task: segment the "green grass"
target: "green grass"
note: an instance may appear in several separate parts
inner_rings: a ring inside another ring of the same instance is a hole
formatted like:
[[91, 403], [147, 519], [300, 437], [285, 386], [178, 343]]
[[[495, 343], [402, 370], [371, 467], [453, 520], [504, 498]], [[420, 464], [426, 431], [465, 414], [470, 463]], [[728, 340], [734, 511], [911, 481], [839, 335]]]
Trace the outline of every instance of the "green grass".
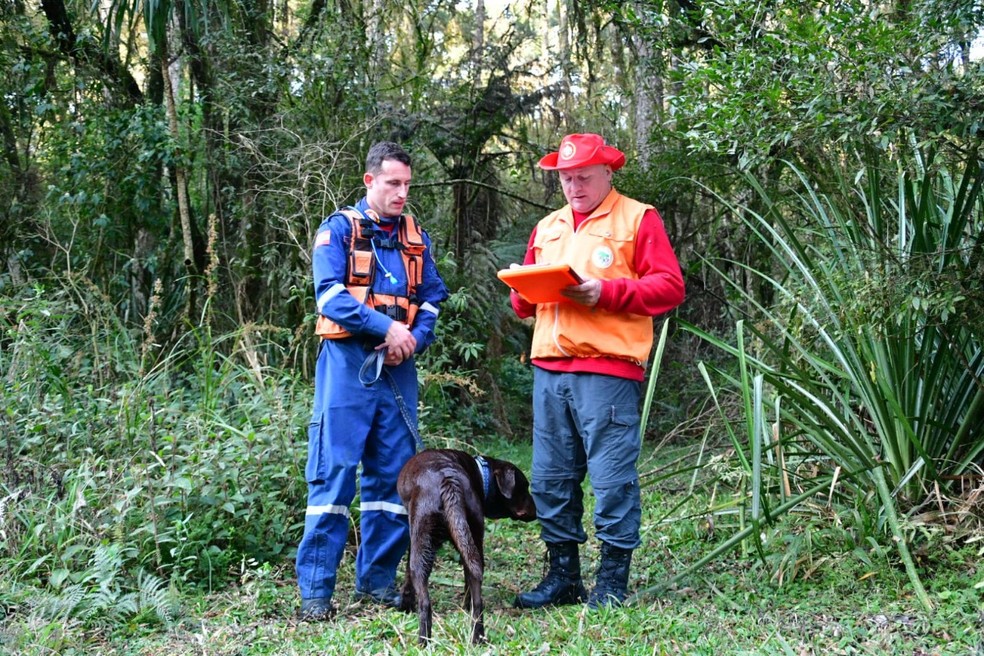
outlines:
[[[891, 560], [892, 550], [873, 550], [862, 557], [851, 554], [841, 534], [792, 514], [765, 535], [766, 561], [739, 550], [709, 564], [666, 593], [641, 598], [627, 608], [592, 612], [580, 607], [521, 612], [510, 607], [514, 594], [537, 583], [544, 569], [537, 525], [500, 520], [487, 522], [487, 562], [484, 588], [488, 645], [469, 646], [471, 620], [460, 606], [463, 581], [455, 552], [445, 546], [430, 581], [434, 607], [433, 645], [421, 651], [416, 644], [417, 616], [351, 602], [353, 557], [350, 551], [342, 563], [337, 599], [340, 613], [330, 622], [312, 624], [295, 621], [298, 598], [291, 562], [233, 564], [232, 585], [211, 594], [183, 592], [179, 607], [167, 621], [137, 615], [116, 626], [74, 619], [65, 623], [31, 611], [30, 606], [12, 607], [0, 632], [0, 653], [19, 654], [193, 655], [390, 654], [878, 654], [976, 654], [984, 650], [980, 630], [984, 603], [974, 582], [982, 580], [975, 545], [938, 545], [920, 564], [936, 610], [927, 614], [913, 597], [904, 570]], [[664, 518], [668, 511], [684, 502], [674, 518], [707, 503], [707, 497], [689, 494], [689, 474], [645, 487], [644, 546], [634, 553], [631, 588], [640, 591], [668, 579], [694, 562], [733, 531], [729, 514], [716, 517], [713, 533], [707, 517], [694, 513], [695, 519]], [[642, 460], [644, 471], [690, 452], [690, 447], [670, 444], [655, 452], [650, 445]], [[529, 446], [499, 443], [487, 451], [515, 461], [528, 470]], [[592, 539], [581, 550], [589, 585], [597, 562], [597, 543]], [[463, 445], [444, 440], [432, 446]]]

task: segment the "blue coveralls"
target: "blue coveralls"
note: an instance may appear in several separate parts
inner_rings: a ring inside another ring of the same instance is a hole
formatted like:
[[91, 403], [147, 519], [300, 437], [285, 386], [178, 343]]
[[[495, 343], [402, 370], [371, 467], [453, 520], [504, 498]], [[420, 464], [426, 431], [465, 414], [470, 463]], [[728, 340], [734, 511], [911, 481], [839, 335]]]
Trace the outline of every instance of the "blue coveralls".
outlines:
[[[359, 381], [360, 368], [384, 338], [392, 319], [356, 300], [345, 287], [351, 224], [349, 218], [336, 212], [320, 225], [311, 260], [318, 311], [353, 334], [346, 339], [322, 339], [316, 366], [315, 388], [306, 471], [308, 494], [304, 534], [298, 548], [296, 570], [302, 599], [332, 597], [349, 529], [349, 508], [355, 497], [358, 466], [361, 460], [360, 501], [361, 540], [356, 557], [356, 590], [371, 593], [394, 585], [397, 569], [409, 543], [407, 515], [395, 487], [399, 471], [415, 451], [415, 442], [386, 374], [396, 383], [411, 423], [417, 424], [417, 375], [412, 357], [395, 367], [386, 367], [382, 378], [367, 387]], [[416, 353], [422, 352], [433, 340], [440, 303], [449, 295], [433, 261], [430, 238], [424, 233], [425, 250], [422, 279], [415, 292], [420, 304], [411, 331], [416, 339]], [[372, 288], [376, 293], [407, 296], [407, 274], [399, 250], [376, 243], [377, 260]], [[361, 213], [368, 209], [365, 197], [355, 206]]]

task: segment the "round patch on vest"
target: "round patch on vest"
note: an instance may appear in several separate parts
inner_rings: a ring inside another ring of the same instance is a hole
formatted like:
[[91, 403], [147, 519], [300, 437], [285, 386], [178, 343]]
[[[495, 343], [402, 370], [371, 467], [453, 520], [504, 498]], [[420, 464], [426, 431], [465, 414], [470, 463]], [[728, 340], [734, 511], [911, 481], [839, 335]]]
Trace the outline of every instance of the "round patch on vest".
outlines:
[[592, 254], [591, 259], [594, 266], [603, 269], [607, 269], [613, 264], [614, 260], [613, 250], [606, 246], [599, 246]]

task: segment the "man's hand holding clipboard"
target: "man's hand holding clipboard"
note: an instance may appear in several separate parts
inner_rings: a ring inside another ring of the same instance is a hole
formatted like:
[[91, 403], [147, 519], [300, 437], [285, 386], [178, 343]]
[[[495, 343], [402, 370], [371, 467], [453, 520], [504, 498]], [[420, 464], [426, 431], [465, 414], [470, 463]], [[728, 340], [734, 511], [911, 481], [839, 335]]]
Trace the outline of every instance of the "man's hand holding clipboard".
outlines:
[[596, 304], [600, 294], [601, 282], [597, 280], [585, 280], [568, 265], [562, 264], [535, 264], [531, 265], [513, 265], [509, 268], [498, 271], [497, 276], [529, 303], [551, 303], [571, 301], [590, 306]]

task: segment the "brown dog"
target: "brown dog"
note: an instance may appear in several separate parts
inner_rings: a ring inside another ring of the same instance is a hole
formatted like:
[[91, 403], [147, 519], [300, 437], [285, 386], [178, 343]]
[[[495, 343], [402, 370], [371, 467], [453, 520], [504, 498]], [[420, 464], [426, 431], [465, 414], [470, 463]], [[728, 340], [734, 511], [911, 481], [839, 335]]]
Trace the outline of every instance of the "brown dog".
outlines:
[[484, 520], [508, 517], [524, 521], [534, 521], [536, 513], [526, 476], [514, 464], [483, 456], [474, 457], [462, 451], [441, 449], [422, 451], [410, 459], [402, 469], [398, 479], [398, 491], [409, 515], [410, 545], [406, 579], [402, 590], [401, 609], [411, 612], [416, 604], [419, 620], [419, 643], [424, 644], [431, 638], [432, 614], [428, 583], [438, 548], [450, 538], [461, 556], [465, 582], [465, 609], [470, 607], [473, 620], [472, 644], [484, 641], [483, 603], [481, 590], [484, 567]]

